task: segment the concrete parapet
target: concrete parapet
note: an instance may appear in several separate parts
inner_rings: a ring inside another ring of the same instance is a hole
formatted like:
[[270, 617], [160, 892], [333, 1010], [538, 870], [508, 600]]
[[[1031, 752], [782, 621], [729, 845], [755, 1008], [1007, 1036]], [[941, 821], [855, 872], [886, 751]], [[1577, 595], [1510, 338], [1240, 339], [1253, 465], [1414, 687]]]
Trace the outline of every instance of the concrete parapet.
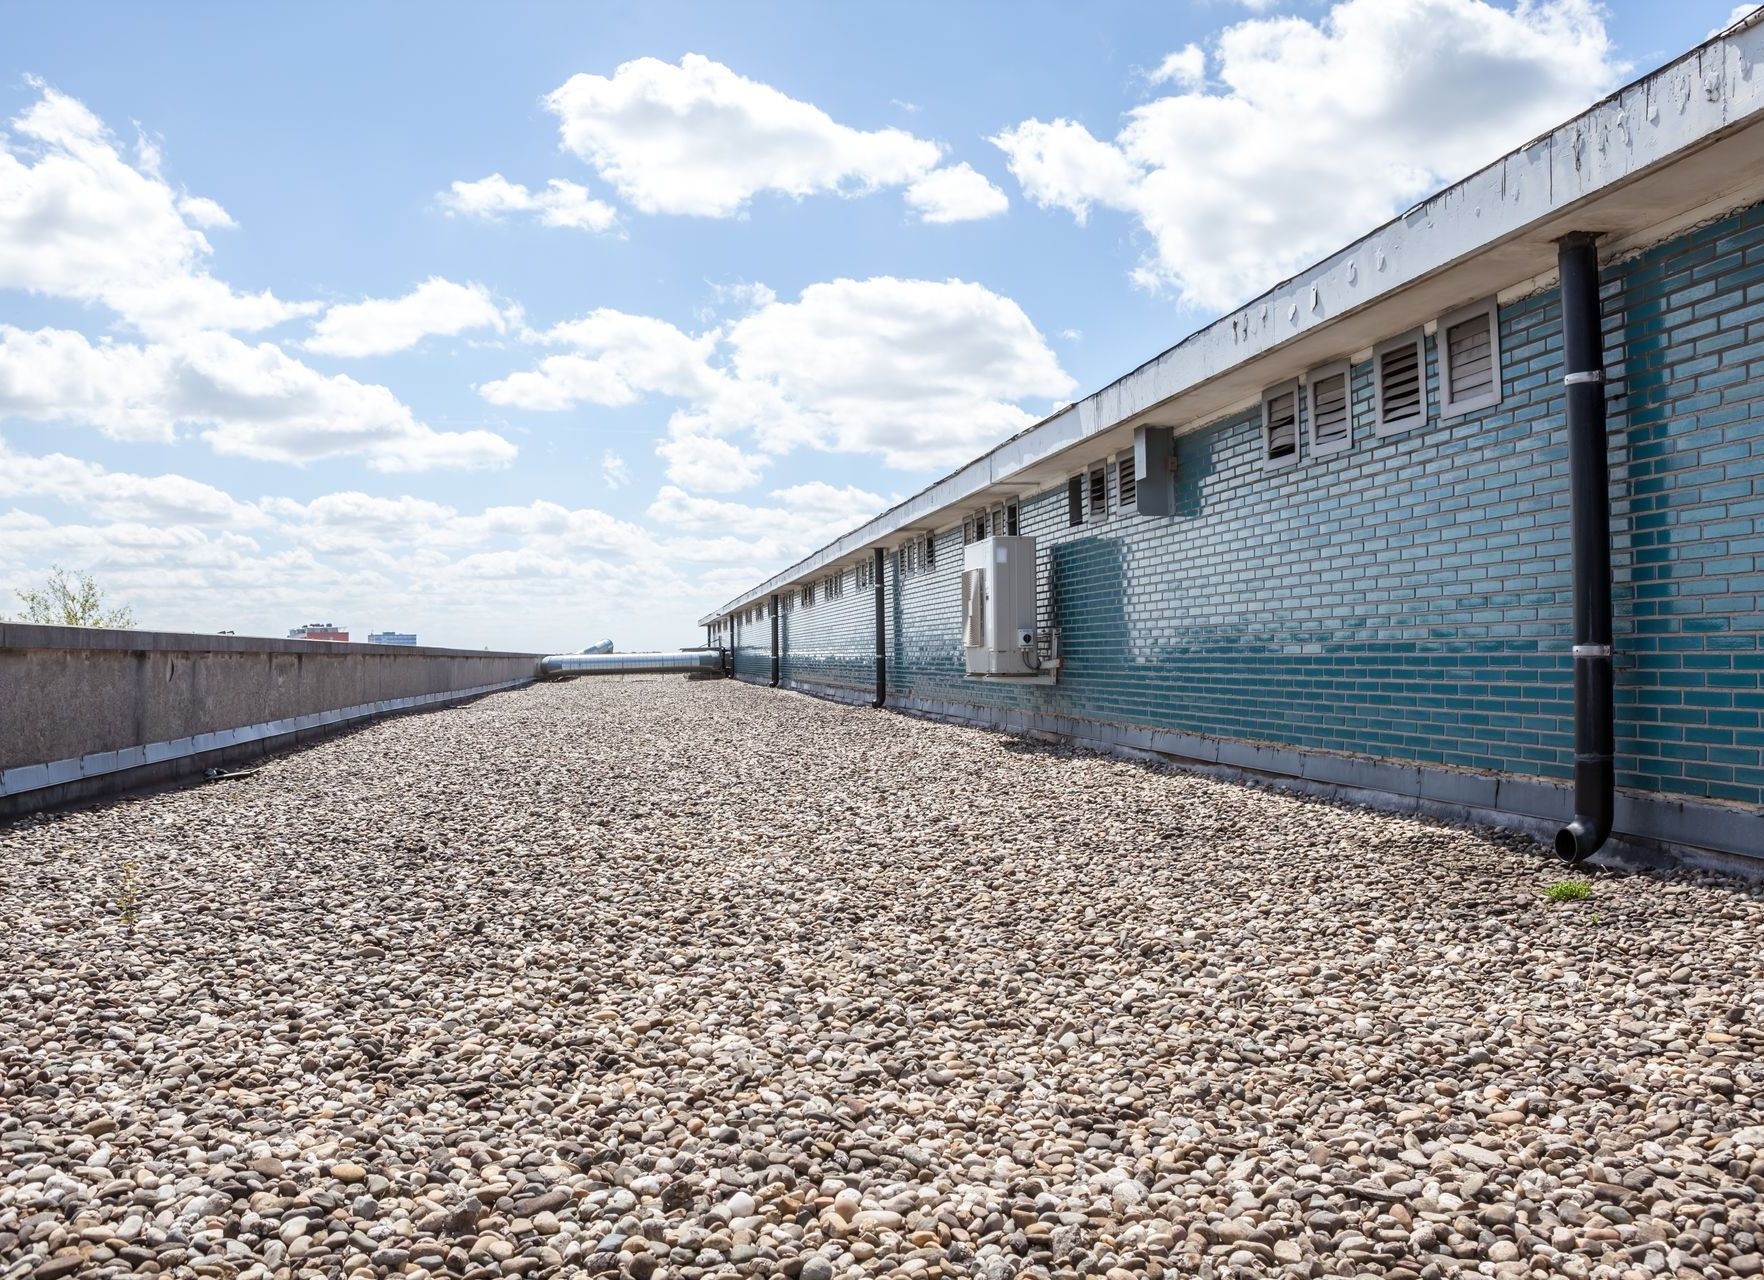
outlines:
[[540, 655], [445, 648], [0, 623], [0, 818], [176, 779], [385, 714], [436, 706], [532, 682]]

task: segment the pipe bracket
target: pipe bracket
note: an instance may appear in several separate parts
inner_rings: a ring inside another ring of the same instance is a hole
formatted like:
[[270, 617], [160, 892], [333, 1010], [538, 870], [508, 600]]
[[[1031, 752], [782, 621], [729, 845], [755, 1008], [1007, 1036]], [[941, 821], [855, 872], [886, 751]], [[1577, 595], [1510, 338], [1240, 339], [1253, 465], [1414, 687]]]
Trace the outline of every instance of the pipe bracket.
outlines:
[[1603, 370], [1586, 370], [1566, 373], [1563, 378], [1564, 385], [1592, 384], [1603, 384], [1606, 380], [1606, 376]]
[[1607, 644], [1575, 644], [1572, 648], [1572, 656], [1576, 659], [1610, 658], [1613, 652], [1612, 646]]

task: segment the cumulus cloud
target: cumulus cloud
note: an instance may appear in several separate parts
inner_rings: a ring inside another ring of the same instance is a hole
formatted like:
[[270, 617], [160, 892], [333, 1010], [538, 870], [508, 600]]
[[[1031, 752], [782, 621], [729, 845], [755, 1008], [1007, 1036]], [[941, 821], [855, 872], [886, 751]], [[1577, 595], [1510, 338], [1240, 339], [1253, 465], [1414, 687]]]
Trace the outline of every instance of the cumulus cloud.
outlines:
[[570, 508], [541, 499], [522, 505], [497, 505], [469, 515], [447, 505], [409, 496], [387, 497], [351, 491], [327, 494], [306, 502], [281, 498], [265, 499], [263, 509], [284, 523], [293, 537], [331, 550], [348, 541], [369, 540], [398, 547], [450, 551], [496, 543], [535, 543], [549, 548], [614, 554], [638, 558], [656, 553], [657, 543], [642, 527], [593, 508]]
[[451, 467], [479, 468], [506, 465], [515, 455], [514, 445], [489, 431], [440, 432], [422, 423], [387, 388], [313, 370], [270, 343], [251, 344], [223, 332], [202, 332], [155, 344], [93, 343], [79, 333], [60, 329], [26, 330], [0, 324], [0, 415], [94, 427], [113, 438], [168, 443], [194, 431], [218, 452], [272, 461], [303, 463], [332, 457], [361, 456], [377, 470], [396, 471]]
[[410, 349], [428, 336], [451, 336], [482, 328], [503, 334], [509, 327], [510, 315], [497, 305], [486, 288], [478, 284], [461, 284], [432, 276], [403, 297], [388, 299], [368, 299], [358, 303], [333, 305], [315, 322], [313, 336], [304, 343], [308, 350], [327, 355], [353, 357], [380, 355]]
[[609, 489], [617, 490], [628, 486], [631, 481], [631, 474], [628, 465], [623, 457], [613, 449], [603, 451], [601, 462], [602, 479]]
[[12, 138], [0, 133], [0, 286], [106, 306], [134, 327], [152, 336], [169, 336], [197, 329], [259, 330], [316, 310], [316, 304], [284, 302], [269, 292], [239, 293], [209, 274], [206, 265], [213, 248], [202, 230], [232, 227], [232, 218], [213, 199], [177, 193], [161, 176], [158, 151], [144, 143], [132, 165], [101, 121], [80, 102], [40, 85], [38, 100], [10, 123]]
[[1005, 195], [967, 165], [941, 170], [942, 146], [897, 128], [863, 130], [840, 123], [819, 108], [698, 54], [686, 54], [678, 65], [647, 57], [620, 64], [610, 77], [577, 73], [543, 100], [558, 119], [563, 146], [587, 163], [629, 203], [642, 212], [717, 217], [740, 215], [754, 196], [768, 191], [797, 198], [820, 194], [862, 194], [889, 187], [907, 187], [909, 203], [928, 223], [994, 216], [1006, 207]]
[[908, 187], [905, 198], [926, 223], [944, 223], [984, 219], [1007, 212], [1009, 202], [1004, 192], [965, 162], [931, 171]]
[[534, 215], [542, 225], [596, 232], [607, 231], [616, 224], [617, 216], [612, 206], [593, 197], [586, 187], [566, 180], [551, 179], [543, 189], [535, 190], [506, 179], [498, 172], [472, 182], [455, 181], [441, 198], [442, 207], [450, 213], [492, 219], [514, 214]]
[[1190, 43], [1183, 48], [1166, 55], [1158, 67], [1147, 74], [1147, 81], [1152, 84], [1172, 83], [1185, 87], [1197, 85], [1205, 80], [1205, 53], [1198, 44]]
[[[1443, 183], [1464, 175], [1578, 111], [1622, 76], [1595, 0], [1538, 0], [1505, 8], [1480, 0], [1341, 0], [1315, 23], [1296, 17], [1251, 19], [1225, 29], [1212, 51], [1214, 89], [1194, 89], [1135, 107], [1114, 139], [1102, 140], [1074, 120], [1027, 120], [995, 136], [1026, 196], [1042, 206], [1068, 209], [1080, 222], [1099, 204], [1134, 216], [1152, 242], [1135, 278], [1212, 310], [1237, 304], [1373, 227]], [[1175, 82], [1197, 62], [1184, 50], [1171, 70]]]
[[[75, 100], [40, 85], [38, 98], [0, 138], [0, 286], [103, 305], [145, 336], [145, 342], [96, 341], [65, 327], [28, 330], [0, 323], [0, 415], [94, 427], [114, 439], [166, 443], [197, 434], [219, 452], [294, 464], [353, 455], [382, 470], [500, 466], [513, 459], [514, 446], [488, 430], [436, 431], [420, 421], [386, 387], [320, 374], [268, 341], [246, 342], [231, 331], [259, 329], [317, 309], [313, 303], [284, 303], [269, 293], [241, 295], [206, 271], [211, 247], [201, 228], [231, 227], [232, 218], [211, 198], [177, 192], [167, 183], [158, 144], [142, 140], [131, 163], [100, 119]], [[506, 323], [479, 289], [431, 279], [408, 298], [334, 307], [316, 326], [315, 346], [333, 354], [367, 354], [407, 345], [426, 333]]]
[[[690, 632], [692, 611], [712, 604], [724, 588], [708, 589], [682, 569], [711, 541], [720, 544], [726, 567], [773, 545], [756, 538], [658, 538], [639, 524], [590, 507], [570, 507], [543, 500], [466, 511], [418, 496], [341, 491], [303, 500], [273, 495], [248, 502], [203, 482], [179, 475], [134, 475], [61, 454], [28, 455], [0, 441], [0, 598], [39, 582], [52, 563], [87, 568], [134, 606], [147, 625], [276, 633], [316, 612], [358, 625], [446, 626], [454, 631], [427, 638], [466, 643], [500, 625], [503, 644], [563, 644], [570, 636], [547, 629], [577, 620], [584, 630], [604, 634], [616, 617], [626, 640], [652, 624], [674, 628], [653, 633], [651, 643], [674, 643]], [[556, 601], [536, 618], [531, 601], [560, 581], [587, 588]], [[596, 623], [586, 619], [597, 610], [614, 610]], [[63, 505], [85, 514], [69, 520]]]
[[[878, 455], [891, 467], [951, 466], [1038, 418], [1023, 402], [1041, 404], [1069, 394], [1075, 385], [1019, 305], [973, 282], [876, 278], [811, 284], [794, 303], [769, 298], [727, 325], [692, 336], [660, 320], [603, 309], [547, 332], [545, 340], [575, 348], [479, 388], [493, 404], [556, 411], [584, 403], [627, 406], [653, 394], [682, 401], [660, 450], [677, 485], [726, 493], [756, 480], [763, 454], [783, 454], [799, 447]], [[752, 447], [744, 450], [730, 438], [745, 437]]]
[[0, 440], [0, 498], [50, 498], [94, 513], [105, 519], [165, 524], [227, 525], [238, 528], [262, 524], [262, 515], [253, 504], [241, 502], [212, 485], [174, 474], [147, 476], [113, 471], [94, 463], [59, 453], [32, 457], [14, 452]]
[[[131, 477], [52, 457], [7, 460], [58, 486], [54, 497], [77, 502], [98, 517], [90, 522], [57, 520], [23, 509], [0, 510], [0, 597], [39, 583], [52, 563], [89, 569], [152, 626], [275, 635], [317, 613], [362, 631], [392, 625], [418, 630], [428, 642], [566, 648], [611, 631], [627, 644], [673, 644], [691, 631], [691, 613], [727, 593], [722, 583], [709, 588], [680, 567], [688, 562], [634, 524], [597, 511], [541, 502], [465, 513], [417, 498], [338, 493], [305, 502], [276, 497], [248, 505], [249, 533], [234, 519], [221, 520], [208, 487], [176, 477]], [[0, 477], [0, 496], [39, 502], [50, 500]], [[536, 596], [550, 602], [541, 615], [531, 608]], [[156, 481], [130, 498], [126, 491]]]
[[717, 341], [716, 331], [693, 338], [666, 321], [600, 308], [576, 320], [557, 325], [543, 336], [548, 343], [574, 348], [571, 354], [547, 357], [534, 370], [518, 372], [480, 387], [481, 394], [491, 403], [528, 409], [561, 410], [585, 403], [616, 407], [635, 403], [648, 392], [689, 399], [708, 395], [717, 376], [708, 363]]
[[1024, 400], [1044, 402], [1070, 393], [1076, 385], [1018, 304], [975, 283], [958, 280], [928, 281], [881, 277], [860, 281], [843, 279], [809, 286], [795, 303], [774, 303], [735, 322], [727, 337], [735, 378], [768, 389], [799, 412], [758, 435], [773, 447], [801, 443], [842, 451], [879, 454], [888, 465], [902, 467], [954, 465], [1040, 417], [1021, 406]]
[[737, 492], [757, 482], [769, 460], [763, 456], [747, 452], [731, 441], [711, 435], [684, 432], [664, 439], [658, 444], [656, 452], [667, 462], [666, 475], [675, 483], [700, 492], [717, 493]]
[[689, 533], [719, 535], [736, 540], [729, 551], [744, 550], [763, 561], [778, 565], [801, 557], [885, 509], [894, 500], [854, 486], [837, 486], [818, 481], [772, 490], [763, 501], [751, 504], [690, 493], [676, 486], [663, 486], [646, 511], [655, 522]]

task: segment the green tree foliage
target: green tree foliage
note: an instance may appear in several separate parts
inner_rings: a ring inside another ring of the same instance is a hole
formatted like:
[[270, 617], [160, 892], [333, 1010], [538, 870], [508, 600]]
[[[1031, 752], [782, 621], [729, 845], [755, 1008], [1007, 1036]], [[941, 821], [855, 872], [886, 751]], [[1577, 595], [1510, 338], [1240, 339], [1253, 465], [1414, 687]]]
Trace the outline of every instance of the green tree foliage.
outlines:
[[105, 594], [89, 573], [76, 571], [71, 574], [59, 566], [55, 566], [46, 585], [41, 590], [21, 590], [16, 593], [25, 608], [20, 621], [52, 625], [127, 628], [135, 625], [134, 613], [126, 606], [105, 608]]

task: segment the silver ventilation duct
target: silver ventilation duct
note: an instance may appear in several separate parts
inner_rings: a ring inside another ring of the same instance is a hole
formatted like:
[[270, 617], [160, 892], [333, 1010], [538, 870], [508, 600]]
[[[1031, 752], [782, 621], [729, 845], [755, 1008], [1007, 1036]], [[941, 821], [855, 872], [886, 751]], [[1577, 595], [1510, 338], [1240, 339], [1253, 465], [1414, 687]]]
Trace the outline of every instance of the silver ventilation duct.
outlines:
[[595, 675], [634, 675], [641, 674], [724, 675], [724, 659], [721, 650], [710, 649], [652, 653], [562, 654], [544, 657], [540, 662], [540, 676], [555, 678]]

